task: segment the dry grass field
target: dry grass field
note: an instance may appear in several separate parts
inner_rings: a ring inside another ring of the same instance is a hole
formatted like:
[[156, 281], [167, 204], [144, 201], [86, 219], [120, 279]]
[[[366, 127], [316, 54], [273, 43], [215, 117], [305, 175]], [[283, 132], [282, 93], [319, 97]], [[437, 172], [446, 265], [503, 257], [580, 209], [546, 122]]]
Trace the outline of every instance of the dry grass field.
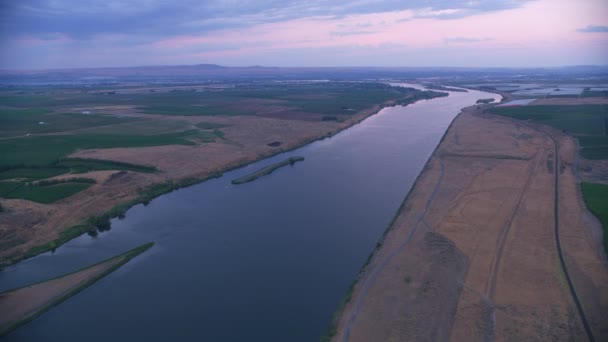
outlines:
[[[608, 270], [601, 242], [601, 227], [585, 208], [573, 169], [577, 151], [575, 141], [557, 130], [467, 109], [457, 117], [408, 196], [380, 247], [362, 273], [339, 319], [334, 341], [435, 341], [439, 340], [468, 341], [510, 341], [587, 340], [587, 333], [564, 273], [564, 265], [593, 336], [597, 341], [608, 339]], [[555, 212], [558, 212], [560, 249], [566, 265], [561, 264], [556, 243]], [[558, 176], [558, 201], [555, 207], [555, 181]], [[556, 169], [555, 143], [559, 152]]]

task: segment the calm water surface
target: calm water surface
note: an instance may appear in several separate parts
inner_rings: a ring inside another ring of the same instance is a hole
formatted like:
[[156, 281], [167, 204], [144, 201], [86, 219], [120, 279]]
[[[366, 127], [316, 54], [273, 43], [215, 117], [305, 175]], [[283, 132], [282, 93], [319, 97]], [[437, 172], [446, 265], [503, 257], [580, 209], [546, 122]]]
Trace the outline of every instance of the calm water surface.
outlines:
[[[112, 220], [112, 230], [95, 238], [83, 236], [72, 241], [57, 250], [25, 261], [0, 272], [0, 291], [24, 285], [76, 270], [150, 241], [157, 242], [153, 248], [82, 292], [7, 336], [8, 341], [58, 340], [65, 341], [106, 341], [110, 339], [145, 339], [151, 341], [164, 341], [174, 338], [205, 341], [318, 341], [325, 331], [338, 304], [382, 234], [451, 121], [460, 110], [481, 98], [498, 97], [493, 94], [471, 91], [467, 93], [452, 92], [449, 97], [423, 101], [404, 107], [385, 108], [378, 114], [335, 136], [227, 173], [222, 177], [159, 197], [146, 206], [138, 205], [128, 211], [125, 220]], [[251, 183], [235, 186], [229, 181], [264, 166], [294, 155], [304, 156], [307, 160], [278, 170]]]

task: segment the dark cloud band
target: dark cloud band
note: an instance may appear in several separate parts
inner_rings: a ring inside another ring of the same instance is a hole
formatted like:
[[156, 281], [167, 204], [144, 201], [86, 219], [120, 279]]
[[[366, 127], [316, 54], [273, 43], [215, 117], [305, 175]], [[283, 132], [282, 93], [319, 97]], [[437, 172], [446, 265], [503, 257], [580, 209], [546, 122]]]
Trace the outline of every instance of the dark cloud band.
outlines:
[[[427, 9], [431, 11], [458, 10], [459, 17], [519, 7], [531, 0], [479, 0], [475, 1], [461, 0], [446, 1], [432, 0], [415, 0], [411, 1], [395, 0], [281, 0], [259, 1], [215, 0], [196, 1], [190, 0], [171, 2], [159, 0], [104, 1], [54, 0], [23, 0], [10, 3], [0, 0], [0, 33], [7, 36], [24, 34], [35, 35], [52, 33], [61, 33], [76, 39], [84, 39], [99, 34], [142, 34], [160, 37], [178, 34], [198, 34], [220, 29], [251, 26], [257, 24], [316, 16], [338, 17], [347, 15], [396, 11], [411, 9]], [[454, 16], [437, 14], [438, 19], [450, 19]]]

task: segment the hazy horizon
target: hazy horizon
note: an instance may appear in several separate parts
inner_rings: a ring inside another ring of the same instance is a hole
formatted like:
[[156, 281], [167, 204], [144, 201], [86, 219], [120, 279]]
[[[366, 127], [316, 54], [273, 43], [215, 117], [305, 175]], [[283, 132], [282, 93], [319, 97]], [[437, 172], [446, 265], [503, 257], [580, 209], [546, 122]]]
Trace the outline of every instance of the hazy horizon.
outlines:
[[168, 4], [158, 0], [142, 0], [81, 3], [73, 0], [27, 0], [14, 4], [0, 3], [0, 69], [13, 70], [155, 66], [210, 64], [229, 66], [318, 67], [484, 67], [526, 68], [605, 65], [608, 60], [608, 2], [600, 0], [577, 2], [566, 0], [524, 0], [430, 1], [362, 0], [358, 1], [332, 0], [307, 1], [291, 0], [240, 3], [228, 0], [192, 1]]
[[556, 69], [579, 68], [608, 68], [608, 63], [602, 64], [570, 65], [542, 66], [511, 67], [505, 66], [466, 67], [445, 65], [425, 66], [395, 65], [380, 66], [376, 65], [362, 65], [358, 66], [350, 65], [334, 65], [322, 66], [312, 65], [308, 66], [296, 65], [279, 66], [271, 65], [228, 65], [209, 63], [199, 63], [197, 64], [163, 64], [131, 65], [101, 66], [70, 67], [46, 68], [8, 68], [4, 69], [0, 68], [0, 71], [17, 72], [43, 71], [58, 70], [75, 70], [98, 69], [118, 69], [141, 68], [173, 68], [206, 66], [224, 68], [263, 68], [294, 69], [395, 69], [454, 69], [477, 70], [500, 69], [513, 70]]

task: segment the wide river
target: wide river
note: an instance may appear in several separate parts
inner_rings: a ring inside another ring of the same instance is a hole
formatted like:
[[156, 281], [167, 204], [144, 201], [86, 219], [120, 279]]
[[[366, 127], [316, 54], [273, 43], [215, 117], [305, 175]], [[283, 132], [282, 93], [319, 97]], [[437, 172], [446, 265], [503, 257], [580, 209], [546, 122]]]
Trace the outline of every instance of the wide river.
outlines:
[[[112, 339], [157, 341], [178, 340], [214, 341], [317, 341], [324, 334], [339, 303], [385, 230], [450, 123], [462, 108], [474, 104], [480, 98], [500, 98], [494, 94], [471, 91], [449, 92], [451, 96], [389, 108], [334, 136], [227, 173], [222, 177], [164, 195], [153, 200], [148, 206], [138, 205], [128, 211], [125, 218], [112, 220], [112, 229], [94, 238], [84, 235], [49, 253], [22, 262], [0, 272], [0, 292], [73, 271], [151, 241], [157, 242], [155, 246], [105, 278], [7, 336], [7, 341], [107, 341]], [[229, 181], [265, 166], [295, 155], [306, 157], [305, 161], [278, 170], [251, 183], [232, 185]]]

